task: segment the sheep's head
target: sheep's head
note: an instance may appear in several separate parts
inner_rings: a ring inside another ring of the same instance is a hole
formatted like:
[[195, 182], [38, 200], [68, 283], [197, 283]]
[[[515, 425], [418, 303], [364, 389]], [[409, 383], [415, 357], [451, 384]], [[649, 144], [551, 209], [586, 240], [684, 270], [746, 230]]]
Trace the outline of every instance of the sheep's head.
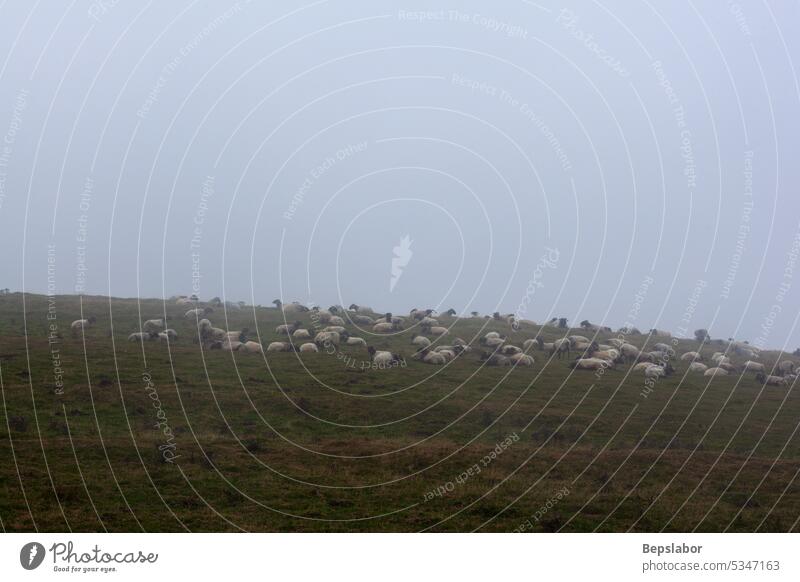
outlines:
[[581, 327], [588, 327], [590, 324], [591, 323], [587, 320], [583, 320], [580, 324]]
[[273, 300], [272, 304], [279, 308], [282, 306], [282, 301], [278, 299], [274, 299], [276, 300]]
[[359, 307], [357, 304], [353, 303], [347, 308], [350, 310], [356, 311], [360, 308]]
[[568, 327], [567, 322], [568, 322], [567, 318], [560, 318], [559, 321], [559, 327], [562, 328], [566, 328]]
[[372, 357], [375, 355], [376, 351], [375, 347], [373, 346], [369, 346], [367, 349], [369, 355]]
[[451, 317], [456, 315], [458, 313], [452, 308], [451, 308], [445, 312], [445, 315], [451, 316]]

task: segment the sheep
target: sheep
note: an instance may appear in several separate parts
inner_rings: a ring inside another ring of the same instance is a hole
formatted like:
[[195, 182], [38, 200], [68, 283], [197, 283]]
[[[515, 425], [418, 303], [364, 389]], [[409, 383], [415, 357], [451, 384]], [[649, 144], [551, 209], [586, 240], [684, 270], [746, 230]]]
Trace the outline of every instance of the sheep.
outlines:
[[759, 362], [755, 362], [751, 360], [747, 360], [742, 366], [742, 372], [766, 372], [766, 366]]
[[618, 349], [622, 347], [626, 342], [623, 340], [619, 338], [612, 338], [608, 340], [608, 343], [612, 346]]
[[376, 323], [372, 328], [374, 332], [379, 333], [385, 333], [395, 331], [399, 329], [397, 324], [384, 321], [385, 322]]
[[691, 351], [683, 354], [679, 357], [683, 361], [703, 361], [703, 356], [699, 352]]
[[199, 296], [193, 294], [189, 296], [181, 296], [176, 299], [176, 304], [181, 305], [191, 304], [195, 304], [199, 302]]
[[637, 360], [641, 356], [641, 351], [637, 347], [629, 343], [625, 343], [619, 347], [621, 353], [626, 362], [632, 362]]
[[318, 353], [319, 349], [317, 345], [309, 342], [310, 343], [304, 343], [299, 347], [299, 351], [303, 353]]
[[84, 319], [77, 320], [72, 322], [71, 326], [72, 335], [75, 336], [81, 331], [84, 331], [94, 325], [97, 319], [93, 316], [89, 316], [88, 318]]
[[588, 355], [593, 358], [598, 358], [610, 361], [615, 362], [619, 361], [620, 357], [620, 352], [616, 350], [613, 349], [609, 350], [600, 350], [594, 351]]
[[292, 335], [293, 339], [298, 340], [310, 339], [311, 337], [310, 332], [306, 329], [300, 328], [302, 329], [295, 329]]
[[634, 327], [622, 327], [616, 332], [623, 335], [641, 335], [641, 331], [638, 328]]
[[[447, 363], [447, 356], [442, 353], [433, 351], [433, 353], [426, 348], [423, 349], [415, 354], [414, 354], [413, 358], [429, 364], [438, 365], [443, 365]], [[381, 352], [385, 354], [389, 352]]]
[[128, 336], [128, 342], [138, 342], [153, 341], [158, 340], [159, 336], [157, 332], [134, 332]]
[[363, 338], [357, 337], [348, 337], [346, 340], [346, 345], [353, 346], [361, 346], [366, 347], [366, 342]]
[[485, 352], [481, 352], [480, 359], [482, 361], [488, 366], [510, 366], [512, 363], [511, 359], [505, 356], [496, 353], [488, 354]]
[[203, 316], [213, 313], [213, 308], [209, 307], [202, 308], [197, 308], [186, 311], [184, 317], [187, 319], [198, 319]]
[[501, 338], [501, 335], [498, 333], [500, 332], [492, 331], [491, 332], [487, 332], [484, 336], [485, 339], [493, 339]]
[[650, 335], [656, 337], [660, 337], [669, 338], [673, 337], [671, 333], [667, 331], [659, 330], [654, 328], [649, 330]]
[[717, 364], [718, 367], [724, 369], [730, 373], [733, 373], [738, 371], [736, 366], [731, 363], [727, 362], [721, 362]]
[[760, 383], [764, 385], [785, 386], [787, 383], [786, 378], [782, 376], [767, 375], [763, 373], [759, 372], [756, 376], [756, 380]]
[[537, 343], [537, 339], [528, 339], [523, 342], [523, 350], [526, 352], [530, 351]]
[[411, 344], [414, 345], [419, 346], [423, 348], [427, 347], [431, 345], [430, 339], [424, 336], [416, 336], [411, 340]]
[[725, 376], [729, 374], [727, 370], [717, 367], [709, 368], [704, 372], [704, 376], [708, 377]]
[[504, 355], [510, 356], [524, 352], [522, 349], [516, 346], [510, 345], [503, 345], [499, 351]]
[[177, 332], [173, 329], [167, 329], [158, 334], [159, 341], [163, 343], [173, 342], [177, 340], [178, 336]]
[[246, 353], [263, 353], [263, 346], [259, 343], [255, 341], [247, 341], [243, 343], [240, 343], [238, 351]]
[[328, 322], [329, 325], [338, 326], [345, 326], [345, 322], [343, 318], [338, 316], [331, 316]]
[[246, 335], [249, 330], [246, 328], [241, 329], [243, 330], [237, 331], [230, 331], [224, 332], [225, 337], [230, 341], [234, 341], [245, 342], [246, 340]]
[[675, 356], [675, 352], [673, 348], [668, 344], [662, 343], [656, 343], [652, 348], [653, 351], [657, 351], [666, 353], [671, 356]]
[[427, 316], [433, 315], [434, 310], [430, 309], [422, 310], [414, 308], [410, 311], [409, 316], [413, 319], [417, 320], [421, 320]]
[[632, 367], [632, 371], [636, 372], [643, 371], [652, 366], [656, 366], [656, 364], [649, 362], [641, 362], [636, 364]]
[[453, 344], [454, 346], [458, 346], [467, 347], [468, 343], [464, 340], [461, 338], [459, 338], [458, 337], [453, 340]]
[[336, 325], [331, 325], [333, 326], [327, 326], [321, 331], [330, 332], [335, 332], [340, 334], [345, 332], [346, 331], [345, 327]]
[[342, 339], [342, 334], [332, 331], [322, 331], [317, 333], [314, 339], [314, 343], [321, 347], [331, 345], [335, 346], [339, 346]]
[[570, 362], [568, 366], [573, 369], [580, 370], [586, 370], [595, 371], [604, 370], [614, 365], [606, 360], [595, 358], [580, 358], [571, 362]]
[[776, 370], [783, 376], [790, 374], [793, 374], [795, 369], [795, 363], [789, 360], [784, 360], [777, 363]]
[[308, 307], [304, 306], [297, 302], [295, 302], [288, 304], [283, 304], [280, 300], [276, 299], [271, 303], [275, 304], [278, 309], [282, 310], [284, 314], [301, 313], [309, 311]]
[[441, 336], [446, 335], [450, 332], [449, 331], [446, 327], [434, 326], [428, 329], [429, 333], [436, 336]]
[[657, 365], [653, 364], [646, 368], [644, 372], [646, 378], [659, 378], [670, 375], [674, 372], [674, 368], [668, 363], [664, 365]]
[[570, 341], [566, 338], [556, 339], [552, 344], [552, 348], [550, 351], [550, 355], [557, 354], [559, 360], [565, 355], [569, 356], [570, 352]]
[[535, 362], [534, 358], [532, 356], [522, 353], [517, 353], [510, 356], [510, 360], [512, 361], [514, 365], [525, 366], [533, 366]]
[[592, 343], [590, 339], [584, 336], [576, 335], [571, 335], [566, 338], [570, 341], [571, 346], [575, 347], [574, 346], [579, 343], [588, 343], [586, 344]]
[[142, 327], [142, 331], [150, 333], [151, 332], [157, 333], [163, 331], [166, 327], [166, 320], [162, 318], [163, 319], [155, 319], [147, 320], [143, 323]]
[[362, 315], [355, 315], [350, 318], [353, 323], [360, 325], [371, 325], [375, 323], [374, 319], [368, 316]]
[[369, 307], [364, 306], [360, 306], [356, 304], [351, 304], [349, 308], [349, 310], [354, 311], [354, 312], [363, 314], [364, 313], [374, 313], [374, 311]]
[[294, 345], [289, 342], [271, 342], [267, 347], [266, 352], [288, 352], [293, 350], [292, 346]]
[[299, 321], [296, 321], [290, 324], [284, 324], [278, 325], [275, 329], [275, 333], [279, 335], [291, 335], [303, 324]]
[[488, 347], [495, 348], [504, 345], [505, 339], [498, 337], [492, 337], [488, 338], [484, 337], [479, 340], [480, 345]]
[[373, 364], [378, 367], [387, 367], [395, 365], [400, 362], [400, 358], [398, 355], [388, 351], [378, 351], [372, 345], [367, 349]]
[[438, 326], [439, 322], [435, 319], [427, 316], [420, 320], [420, 325], [426, 326]]
[[611, 332], [611, 329], [608, 327], [602, 326], [595, 324], [590, 323], [588, 320], [585, 320], [580, 323], [581, 328], [585, 330], [590, 331], [601, 332], [599, 331], [607, 332]]
[[698, 362], [694, 362], [689, 365], [688, 371], [696, 373], [703, 373], [709, 368], [706, 365]]

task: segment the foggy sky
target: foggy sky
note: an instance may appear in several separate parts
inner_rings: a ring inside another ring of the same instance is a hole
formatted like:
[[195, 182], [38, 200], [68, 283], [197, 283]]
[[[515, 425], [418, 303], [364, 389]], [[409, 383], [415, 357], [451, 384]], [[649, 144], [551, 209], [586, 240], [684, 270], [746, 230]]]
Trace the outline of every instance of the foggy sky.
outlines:
[[[2, 288], [151, 298], [193, 293], [266, 305], [276, 298], [320, 305], [359, 303], [399, 313], [414, 307], [512, 313], [538, 322], [554, 317], [685, 333], [707, 326], [713, 335], [793, 350], [799, 346], [800, 265], [799, 118], [800, 14], [799, 3], [505, 2], [391, 2], [149, 3], [107, 0], [103, 2], [5, 2], [0, 11], [0, 237]], [[48, 284], [48, 249], [55, 265]]]

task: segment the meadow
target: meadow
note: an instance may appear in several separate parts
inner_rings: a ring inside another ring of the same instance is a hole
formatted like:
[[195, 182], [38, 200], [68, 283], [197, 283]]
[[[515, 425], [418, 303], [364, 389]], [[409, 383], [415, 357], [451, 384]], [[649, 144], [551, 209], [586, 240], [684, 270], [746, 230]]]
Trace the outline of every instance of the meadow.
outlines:
[[[188, 307], [155, 299], [55, 296], [14, 293], [0, 296], [0, 524], [6, 532], [57, 531], [267, 531], [452, 532], [797, 531], [800, 514], [800, 448], [796, 434], [800, 417], [800, 398], [793, 387], [761, 386], [751, 374], [713, 378], [687, 373], [687, 362], [675, 361], [676, 373], [646, 390], [644, 376], [623, 366], [600, 373], [569, 370], [566, 362], [533, 350], [534, 367], [481, 367], [476, 340], [488, 331], [499, 330], [516, 346], [539, 333], [547, 342], [564, 335], [564, 330], [528, 325], [514, 332], [504, 321], [440, 317], [441, 322], [477, 348], [445, 366], [432, 366], [411, 359], [413, 330], [378, 336], [348, 326], [372, 346], [403, 354], [406, 365], [390, 369], [371, 369], [366, 348], [342, 347], [333, 352], [248, 354], [203, 349], [193, 341], [196, 322], [182, 317]], [[249, 337], [266, 345], [281, 338], [273, 330], [284, 321], [282, 312], [272, 306], [213, 312], [209, 317], [214, 325], [232, 330], [250, 328]], [[180, 336], [174, 344], [127, 342], [127, 337], [145, 320], [166, 315]], [[92, 314], [98, 323], [73, 338], [70, 322]], [[674, 341], [677, 354], [699, 347], [694, 338]], [[789, 355], [763, 351], [761, 361], [769, 365]], [[713, 341], [701, 348], [707, 356], [721, 347]], [[649, 338], [639, 335], [627, 339], [642, 348]], [[298, 318], [309, 325], [309, 313]]]

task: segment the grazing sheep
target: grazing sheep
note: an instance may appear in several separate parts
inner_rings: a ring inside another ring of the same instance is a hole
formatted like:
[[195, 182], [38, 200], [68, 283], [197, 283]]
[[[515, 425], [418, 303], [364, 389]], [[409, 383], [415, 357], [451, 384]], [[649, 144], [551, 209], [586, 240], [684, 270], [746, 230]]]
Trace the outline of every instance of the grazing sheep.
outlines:
[[162, 318], [163, 319], [153, 319], [145, 321], [141, 328], [143, 332], [153, 333], [157, 333], [163, 331], [166, 327], [166, 320]]
[[84, 319], [77, 320], [72, 322], [71, 326], [72, 335], [75, 336], [81, 331], [84, 331], [94, 325], [97, 319], [93, 316], [89, 316], [88, 318]]
[[706, 365], [698, 362], [694, 362], [689, 365], [688, 371], [695, 373], [704, 373], [709, 368]]
[[570, 368], [578, 370], [586, 370], [595, 371], [604, 370], [608, 368], [613, 367], [613, 363], [597, 358], [580, 358], [568, 364]]
[[756, 380], [760, 383], [764, 385], [785, 386], [787, 383], [786, 378], [782, 376], [767, 375], [763, 373], [758, 373], [756, 376]]
[[[335, 346], [339, 346], [344, 335], [334, 331], [321, 331], [314, 337], [314, 343], [321, 347], [332, 345]], [[346, 341], [346, 333], [344, 338]]]
[[535, 362], [534, 358], [532, 356], [522, 353], [517, 353], [510, 356], [510, 359], [514, 365], [525, 366], [533, 366]]
[[675, 353], [673, 348], [668, 344], [662, 343], [656, 343], [652, 348], [653, 351], [657, 351], [667, 353], [674, 357]]
[[128, 342], [137, 342], [154, 341], [160, 338], [157, 332], [134, 332], [128, 336]]
[[346, 323], [342, 317], [336, 316], [331, 316], [328, 322], [329, 325], [338, 326], [345, 326]]
[[353, 346], [362, 346], [366, 347], [366, 342], [363, 338], [357, 337], [348, 337], [346, 341], [346, 345]]
[[178, 338], [177, 332], [173, 329], [166, 329], [166, 330], [158, 334], [159, 341], [163, 343], [172, 342], [176, 341]]
[[485, 339], [496, 339], [501, 338], [500, 332], [492, 331], [491, 332], [487, 332], [484, 336]]
[[272, 303], [276, 305], [277, 308], [282, 310], [284, 314], [288, 314], [301, 313], [309, 311], [309, 308], [297, 302], [295, 302], [288, 304], [283, 304], [280, 300], [276, 299]]
[[291, 335], [303, 324], [299, 321], [295, 321], [294, 323], [290, 324], [286, 324], [278, 325], [275, 329], [275, 333], [279, 335]]
[[569, 356], [570, 352], [570, 341], [566, 338], [556, 339], [552, 344], [552, 347], [550, 351], [550, 355], [557, 354], [559, 360], [564, 356]]
[[630, 363], [635, 361], [641, 356], [641, 351], [635, 346], [631, 344], [625, 343], [619, 347], [621, 353], [626, 362]]
[[523, 349], [526, 353], [527, 352], [534, 348], [534, 346], [538, 343], [536, 339], [528, 339], [523, 342]]
[[288, 352], [293, 351], [293, 345], [289, 342], [271, 342], [267, 347], [266, 352]]
[[779, 362], [776, 368], [779, 373], [783, 376], [794, 373], [795, 369], [795, 363], [789, 360], [784, 360]]
[[683, 361], [703, 361], [703, 356], [699, 352], [691, 351], [683, 354], [679, 357]]
[[186, 311], [185, 316], [186, 319], [197, 319], [214, 312], [213, 308], [209, 307], [205, 307], [203, 308], [197, 308]]
[[674, 368], [668, 363], [664, 365], [651, 365], [644, 370], [645, 378], [659, 378], [671, 375], [674, 371]]
[[300, 328], [302, 329], [296, 329], [292, 334], [293, 339], [298, 340], [310, 339], [311, 337], [310, 332], [306, 329]]
[[316, 344], [312, 343], [308, 342], [310, 343], [304, 343], [299, 347], [299, 351], [305, 353], [313, 352], [314, 353], [318, 353], [319, 349]]
[[419, 346], [423, 348], [427, 347], [431, 345], [430, 339], [424, 336], [417, 336], [412, 339], [411, 344], [414, 345]]
[[643, 371], [652, 366], [653, 366], [657, 365], [651, 362], [639, 362], [632, 367], [632, 371], [636, 372]]
[[730, 373], [726, 370], [718, 367], [709, 368], [704, 372], [704, 376], [709, 377], [726, 376]]
[[759, 362], [755, 362], [751, 360], [747, 360], [742, 366], [742, 372], [766, 372], [767, 370], [765, 365]]

